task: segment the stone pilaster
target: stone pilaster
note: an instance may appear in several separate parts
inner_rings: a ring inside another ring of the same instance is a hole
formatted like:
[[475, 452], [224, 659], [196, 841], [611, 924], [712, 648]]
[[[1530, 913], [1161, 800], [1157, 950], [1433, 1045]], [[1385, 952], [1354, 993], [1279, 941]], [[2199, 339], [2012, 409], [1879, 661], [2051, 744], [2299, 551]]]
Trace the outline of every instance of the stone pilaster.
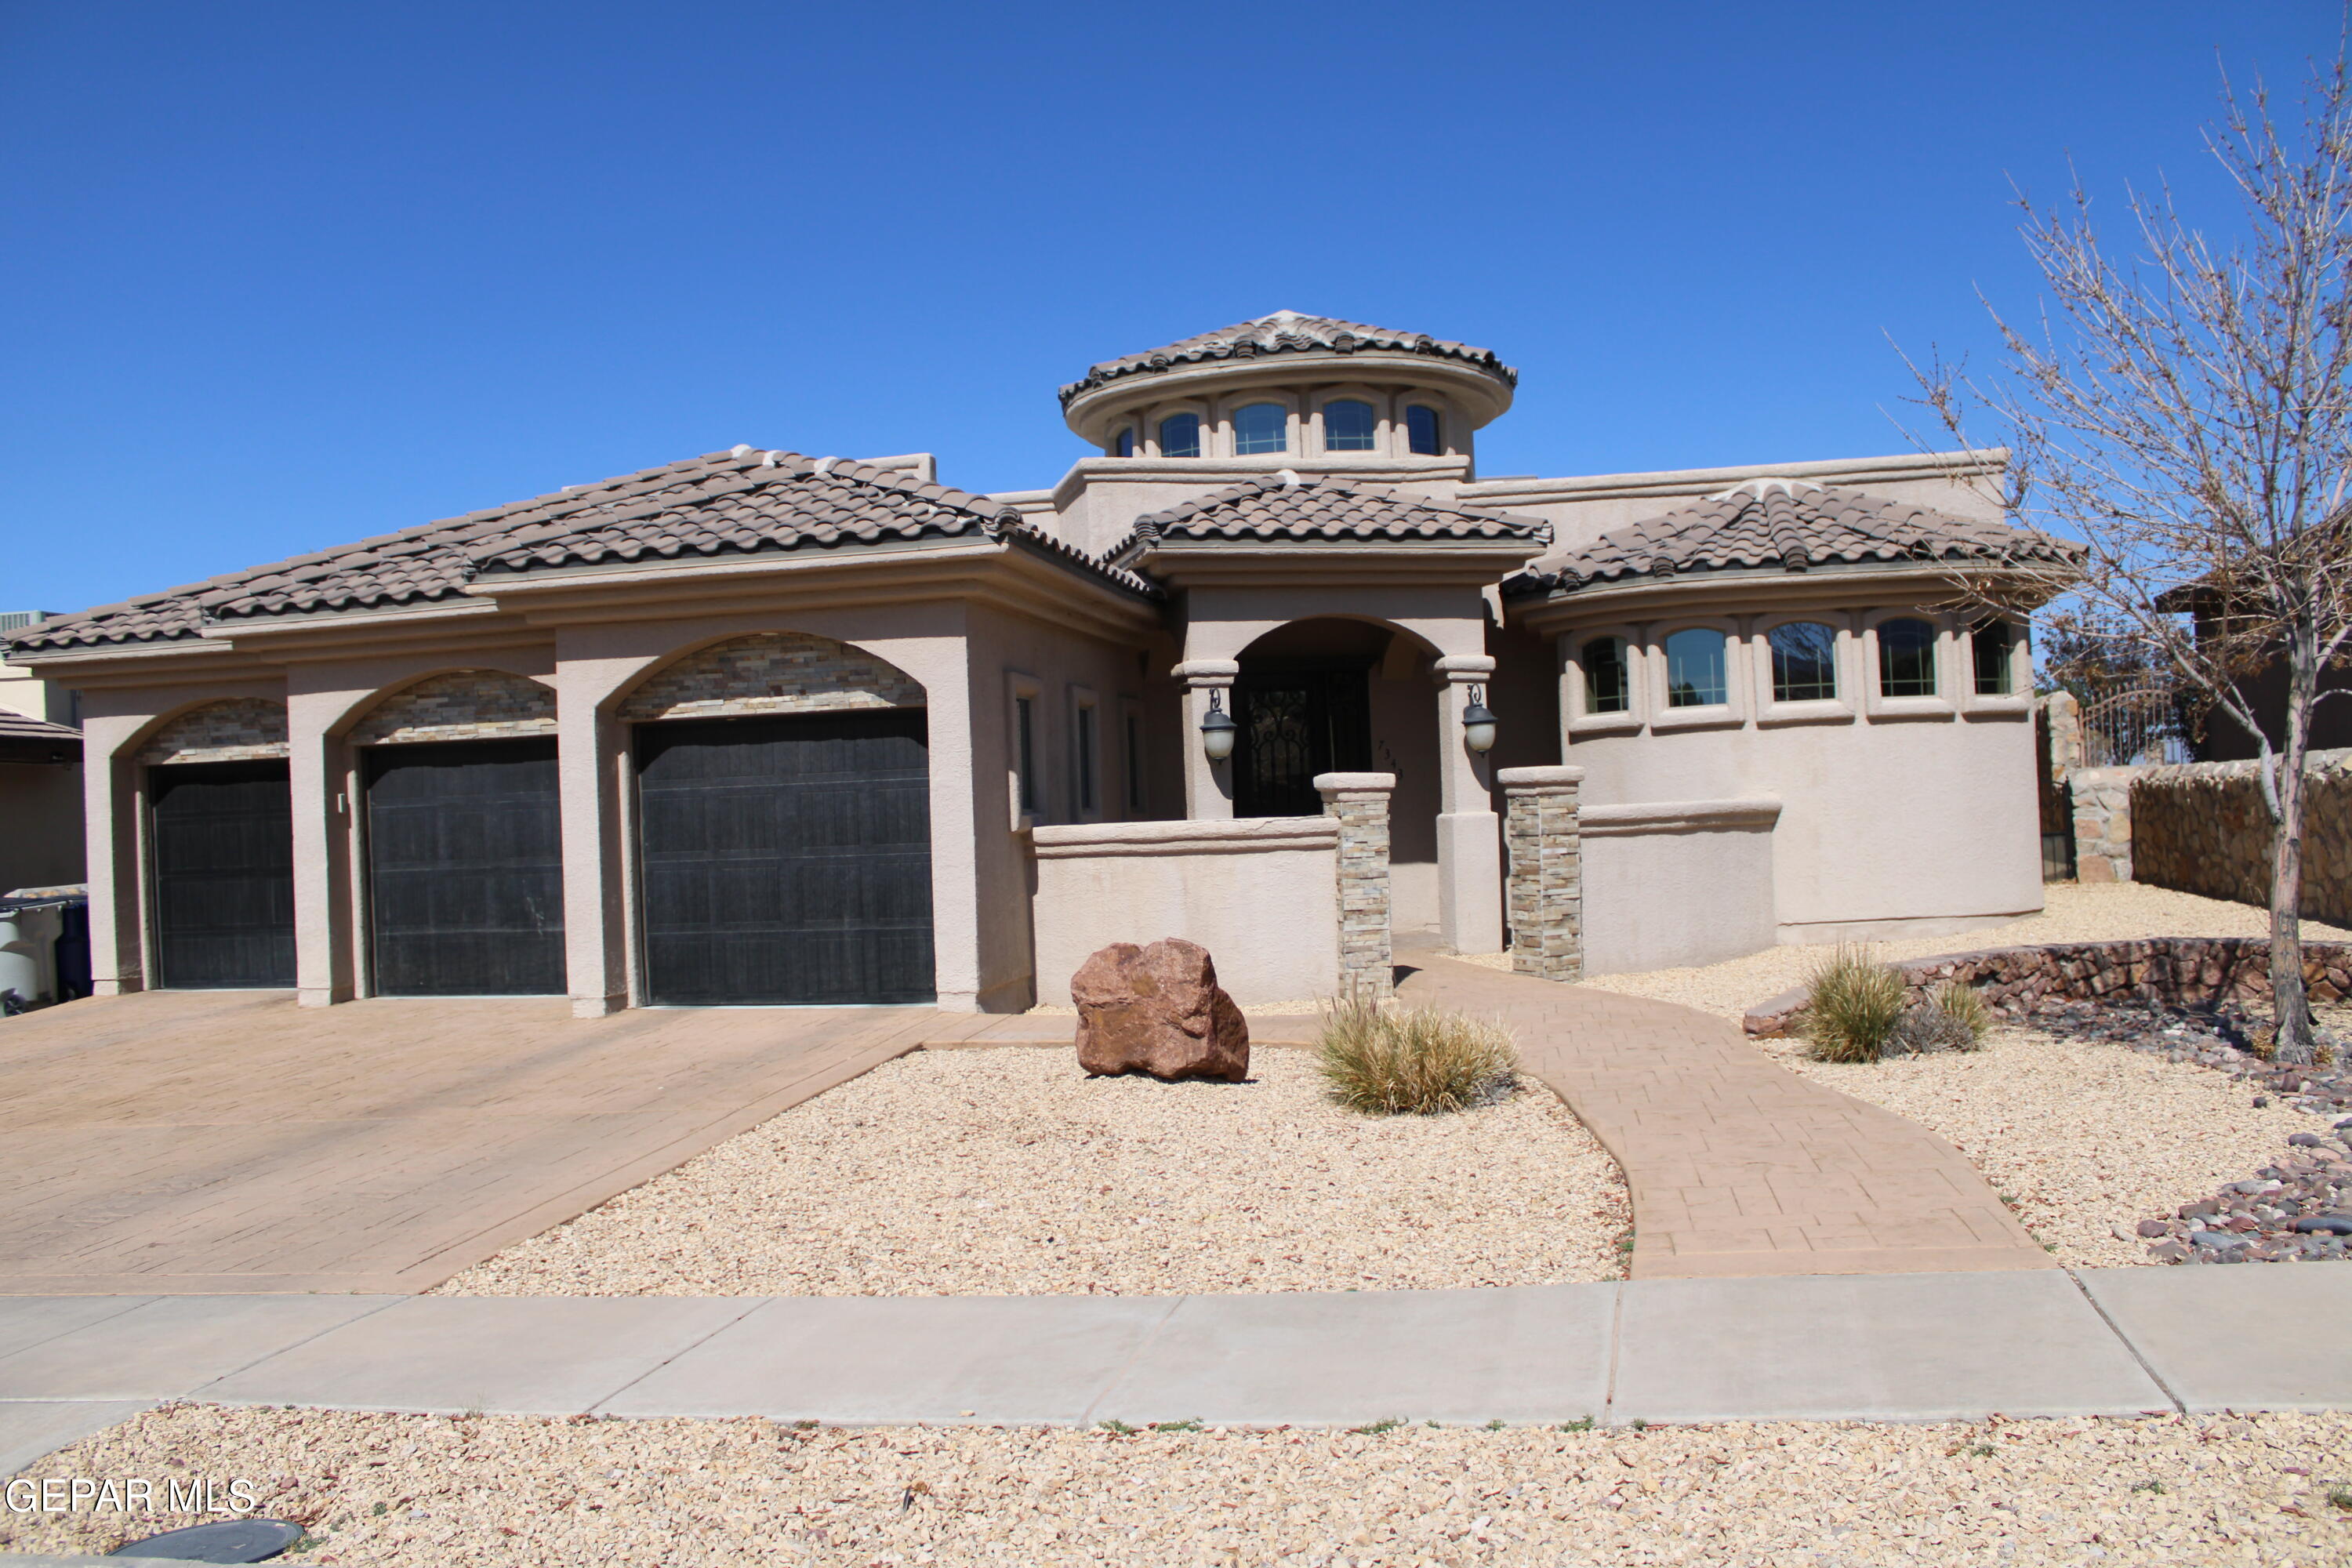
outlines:
[[1396, 781], [1394, 773], [1333, 773], [1318, 774], [1314, 781], [1328, 814], [1338, 819], [1337, 879], [1340, 933], [1339, 998], [1344, 1001], [1384, 1001], [1392, 992], [1392, 965], [1390, 873], [1390, 805]]
[[1582, 977], [1580, 791], [1584, 770], [1574, 766], [1538, 766], [1499, 770], [1496, 777], [1506, 795], [1505, 835], [1509, 857], [1507, 900], [1513, 971], [1551, 980], [1574, 983]]

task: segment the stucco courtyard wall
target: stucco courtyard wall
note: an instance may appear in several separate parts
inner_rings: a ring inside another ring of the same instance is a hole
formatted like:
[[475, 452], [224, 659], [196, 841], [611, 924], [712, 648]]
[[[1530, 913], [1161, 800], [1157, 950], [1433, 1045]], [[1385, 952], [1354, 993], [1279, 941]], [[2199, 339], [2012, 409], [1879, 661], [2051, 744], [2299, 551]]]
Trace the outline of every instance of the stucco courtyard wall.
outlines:
[[1758, 952], [1777, 943], [1773, 827], [1783, 812], [1780, 801], [1766, 799], [1670, 802], [1642, 805], [1586, 805], [1580, 811], [1584, 973], [1600, 974], [1703, 965]]
[[1171, 936], [1197, 942], [1212, 953], [1221, 984], [1243, 1005], [1332, 996], [1339, 987], [1339, 951], [1336, 868], [1339, 823], [1329, 816], [1036, 827], [1033, 834], [1036, 877], [1034, 917], [1038, 1003], [1069, 1005], [1071, 977], [1090, 953], [1117, 941], [1142, 944]]
[[[2104, 771], [2129, 772], [2126, 874], [2120, 878], [2257, 906], [2268, 905], [2271, 887], [2272, 826], [2252, 760]], [[2306, 772], [2302, 910], [2305, 917], [2336, 925], [2352, 925], [2352, 749], [2311, 753]]]

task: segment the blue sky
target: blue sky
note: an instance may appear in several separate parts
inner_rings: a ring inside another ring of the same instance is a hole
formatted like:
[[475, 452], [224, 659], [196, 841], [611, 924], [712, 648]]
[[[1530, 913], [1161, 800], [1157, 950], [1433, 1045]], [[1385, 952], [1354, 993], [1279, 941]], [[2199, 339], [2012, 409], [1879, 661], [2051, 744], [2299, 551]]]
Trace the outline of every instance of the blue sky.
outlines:
[[8, 468], [0, 608], [76, 608], [744, 441], [824, 455], [935, 450], [944, 480], [979, 490], [1048, 485], [1083, 449], [1060, 424], [1053, 391], [1093, 362], [1286, 307], [1490, 345], [1523, 372], [1517, 407], [1480, 437], [1485, 472], [1597, 472], [1896, 451], [1908, 379], [1891, 346], [1985, 349], [1976, 290], [2031, 309], [2009, 183], [2056, 195], [2069, 153], [2099, 190], [2168, 174], [2191, 212], [2231, 217], [2198, 135], [2217, 107], [2216, 56], [2287, 84], [2333, 42], [2338, 14], [2326, 4], [1444, 5], [1429, 4], [936, 5], [284, 4], [0, 0], [1, 456]]

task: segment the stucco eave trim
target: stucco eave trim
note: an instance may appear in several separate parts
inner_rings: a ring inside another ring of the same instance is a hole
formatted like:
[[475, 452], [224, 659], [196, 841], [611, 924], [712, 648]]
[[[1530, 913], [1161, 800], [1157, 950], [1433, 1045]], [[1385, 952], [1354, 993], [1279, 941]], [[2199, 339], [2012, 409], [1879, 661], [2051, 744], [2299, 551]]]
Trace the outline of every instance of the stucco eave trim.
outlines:
[[1029, 834], [1035, 856], [1040, 859], [1121, 856], [1319, 850], [1337, 848], [1339, 819], [1328, 816], [1150, 821], [1036, 826]]
[[1579, 816], [1580, 831], [1586, 837], [1630, 837], [1643, 834], [1770, 830], [1776, 824], [1783, 805], [1776, 796], [1733, 799], [1651, 803], [1583, 807]]
[[196, 635], [205, 640], [246, 640], [279, 637], [320, 630], [402, 626], [499, 615], [497, 605], [477, 601], [436, 601], [420, 607], [287, 611], [208, 625]]
[[232, 651], [226, 644], [203, 642], [195, 636], [161, 639], [149, 645], [89, 644], [52, 649], [10, 651], [4, 661], [9, 666], [30, 668], [38, 665], [89, 665], [117, 661], [143, 661], [173, 657], [226, 653]]
[[[1956, 589], [1961, 578], [2054, 591], [2059, 563], [2013, 565], [2000, 563], [1937, 560], [1831, 563], [1793, 571], [1781, 566], [1681, 572], [1670, 576], [1634, 576], [1567, 588], [1503, 595], [1506, 615], [1537, 629], [1601, 618], [1639, 618], [1636, 613], [1643, 605], [1769, 596], [1777, 601], [1803, 597], [1807, 584], [1826, 584], [1843, 594], [1885, 584], [1915, 594], [1924, 581]], [[2033, 595], [2036, 604], [2051, 595]]]

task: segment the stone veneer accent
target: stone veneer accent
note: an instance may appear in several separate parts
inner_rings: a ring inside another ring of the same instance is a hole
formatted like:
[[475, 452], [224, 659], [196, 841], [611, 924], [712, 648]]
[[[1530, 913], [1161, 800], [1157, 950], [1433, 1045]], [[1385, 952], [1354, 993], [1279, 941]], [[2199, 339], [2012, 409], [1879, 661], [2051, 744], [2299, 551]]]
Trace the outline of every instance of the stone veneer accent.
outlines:
[[927, 700], [921, 685], [890, 664], [832, 639], [797, 633], [761, 633], [731, 639], [703, 649], [656, 673], [622, 703], [617, 716], [625, 721], [920, 706]]
[[285, 758], [289, 754], [287, 710], [281, 703], [257, 698], [235, 698], [208, 702], [167, 722], [137, 752], [137, 761], [150, 764], [207, 763]]
[[[2028, 1013], [2044, 1004], [2102, 999], [2137, 1000], [2191, 1005], [2219, 1001], [2261, 1001], [2270, 996], [2268, 941], [2261, 938], [2156, 938], [2133, 941], [2015, 947], [1939, 955], [1895, 963], [1916, 1000], [1948, 980], [1977, 986], [1989, 1004], [2011, 1013]], [[2331, 1003], [2352, 996], [2352, 943], [2305, 943], [2305, 978], [2312, 1002]], [[1776, 996], [1747, 1013], [1744, 1026], [1750, 1035], [1779, 1035], [1805, 1003], [1810, 992], [1801, 986]]]
[[1574, 982], [1582, 978], [1580, 792], [1583, 770], [1571, 765], [1501, 769], [1496, 776], [1506, 793], [1505, 836], [1508, 859], [1507, 904], [1513, 971], [1555, 981]]
[[[2266, 908], [2269, 902], [2272, 828], [2253, 760], [2162, 766], [2137, 769], [2129, 787], [2130, 834], [2137, 844], [2129, 876], [2158, 886]], [[2301, 910], [2306, 918], [2352, 927], [2352, 749], [2310, 752], [2306, 758]]]
[[1334, 773], [1319, 774], [1313, 782], [1324, 799], [1326, 813], [1338, 820], [1339, 841], [1336, 859], [1339, 923], [1339, 996], [1343, 1001], [1380, 1002], [1388, 998], [1393, 991], [1390, 872], [1390, 801], [1395, 786], [1394, 773]]
[[550, 735], [557, 733], [556, 696], [551, 687], [499, 670], [465, 670], [431, 677], [386, 698], [361, 720], [349, 737], [356, 744], [392, 744]]

